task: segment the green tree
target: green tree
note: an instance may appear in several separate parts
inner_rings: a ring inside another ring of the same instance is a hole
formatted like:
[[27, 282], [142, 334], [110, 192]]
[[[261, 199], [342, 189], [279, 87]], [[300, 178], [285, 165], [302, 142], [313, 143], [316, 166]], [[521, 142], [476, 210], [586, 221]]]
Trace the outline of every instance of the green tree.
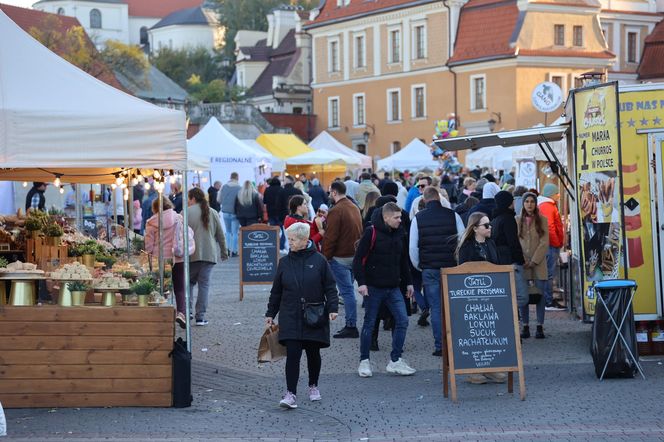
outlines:
[[200, 83], [207, 84], [213, 80], [221, 77], [220, 63], [218, 61], [218, 57], [204, 48], [200, 47], [193, 49], [177, 49], [163, 48], [153, 55], [150, 60], [154, 66], [182, 87], [191, 92], [188, 81], [194, 75], [198, 76]]
[[149, 61], [143, 52], [138, 46], [128, 45], [115, 40], [110, 40], [106, 42], [106, 47], [101, 51], [101, 56], [105, 63], [113, 70], [121, 73], [126, 77], [137, 83], [140, 87], [145, 88], [150, 87], [148, 76], [150, 65]]

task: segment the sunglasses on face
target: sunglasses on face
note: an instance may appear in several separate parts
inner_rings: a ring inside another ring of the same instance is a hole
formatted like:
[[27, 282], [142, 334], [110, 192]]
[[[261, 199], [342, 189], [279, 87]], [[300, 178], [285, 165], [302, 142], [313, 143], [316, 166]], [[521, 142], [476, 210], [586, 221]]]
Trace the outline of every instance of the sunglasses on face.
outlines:
[[487, 229], [490, 229], [492, 227], [490, 223], [486, 223], [478, 225], [481, 226]]
[[421, 188], [425, 188], [426, 186], [426, 184], [420, 184], [416, 187]]

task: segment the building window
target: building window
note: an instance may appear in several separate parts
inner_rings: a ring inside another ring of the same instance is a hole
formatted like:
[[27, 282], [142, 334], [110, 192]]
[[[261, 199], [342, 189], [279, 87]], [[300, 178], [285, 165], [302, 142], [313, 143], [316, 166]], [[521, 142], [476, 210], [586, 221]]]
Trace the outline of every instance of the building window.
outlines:
[[140, 44], [143, 45], [147, 45], [148, 43], [148, 28], [145, 26], [144, 26], [140, 28]]
[[413, 85], [412, 88], [412, 96], [411, 111], [411, 115], [413, 119], [422, 118], [426, 118], [426, 90], [425, 85]]
[[351, 0], [337, 0], [337, 6], [340, 7], [348, 6], [349, 5]]
[[565, 44], [565, 26], [563, 25], [554, 25], [554, 44], [557, 46], [564, 46]]
[[102, 27], [102, 19], [101, 12], [97, 9], [92, 9], [90, 12], [90, 28], [95, 29], [101, 29]]
[[388, 63], [400, 63], [401, 59], [401, 31], [398, 29], [394, 29], [389, 32], [389, 40], [388, 44], [389, 56]]
[[392, 122], [396, 122], [401, 120], [401, 112], [400, 93], [400, 89], [387, 89], [387, 115], [388, 121]]
[[391, 154], [393, 154], [399, 152], [401, 149], [401, 143], [398, 141], [393, 141], [391, 144]]
[[365, 53], [366, 49], [365, 42], [365, 35], [357, 35], [355, 38], [355, 68], [361, 68], [366, 67], [366, 60]]
[[366, 154], [367, 153], [367, 149], [365, 144], [358, 144], [355, 146], [355, 150], [358, 152], [362, 154]]
[[65, 9], [61, 7], [57, 9], [57, 15], [64, 15], [65, 13]]
[[549, 74], [549, 81], [559, 86], [563, 94], [564, 96], [566, 92], [566, 82], [567, 78], [566, 74], [556, 73], [554, 74]]
[[363, 126], [366, 124], [365, 115], [365, 96], [362, 92], [361, 94], [353, 94], [353, 122], [354, 126]]
[[330, 40], [328, 46], [328, 72], [340, 72], [339, 46], [339, 40]]
[[576, 47], [583, 47], [583, 27], [581, 26], [574, 26], [573, 29], [573, 45]]
[[636, 63], [638, 58], [638, 33], [634, 32], [627, 32], [627, 61], [630, 63]]
[[471, 99], [471, 110], [486, 110], [486, 79], [485, 75], [478, 75], [470, 77]]
[[339, 97], [332, 97], [328, 99], [328, 128], [340, 128], [339, 103]]
[[426, 58], [427, 54], [426, 41], [426, 33], [424, 25], [419, 25], [414, 27], [413, 38], [413, 42], [414, 46], [413, 50], [414, 58], [417, 59], [422, 59]]

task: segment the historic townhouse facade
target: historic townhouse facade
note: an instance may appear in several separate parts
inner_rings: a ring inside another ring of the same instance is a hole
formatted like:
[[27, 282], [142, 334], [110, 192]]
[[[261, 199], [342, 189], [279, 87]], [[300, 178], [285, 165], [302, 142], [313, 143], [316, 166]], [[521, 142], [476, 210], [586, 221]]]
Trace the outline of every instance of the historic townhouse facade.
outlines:
[[430, 142], [435, 121], [444, 118], [453, 111], [453, 79], [446, 65], [449, 55], [448, 9], [442, 1], [385, 0], [380, 2], [367, 2], [355, 0], [328, 0], [305, 28], [312, 37], [312, 85], [314, 112], [317, 116], [316, 133], [326, 129], [341, 142], [377, 159], [389, 156], [416, 137]]

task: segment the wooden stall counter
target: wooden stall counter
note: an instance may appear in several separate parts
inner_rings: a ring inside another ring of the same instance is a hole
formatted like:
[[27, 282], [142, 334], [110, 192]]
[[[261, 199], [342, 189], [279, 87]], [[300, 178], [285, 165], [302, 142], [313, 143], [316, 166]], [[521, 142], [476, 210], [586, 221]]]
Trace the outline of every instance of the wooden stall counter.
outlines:
[[70, 307], [50, 306], [28, 307], [1, 306], [0, 311], [0, 401], [5, 408], [141, 406], [152, 407], [170, 407], [172, 403], [172, 363], [169, 354], [173, 347], [174, 331], [174, 309], [170, 307]]

